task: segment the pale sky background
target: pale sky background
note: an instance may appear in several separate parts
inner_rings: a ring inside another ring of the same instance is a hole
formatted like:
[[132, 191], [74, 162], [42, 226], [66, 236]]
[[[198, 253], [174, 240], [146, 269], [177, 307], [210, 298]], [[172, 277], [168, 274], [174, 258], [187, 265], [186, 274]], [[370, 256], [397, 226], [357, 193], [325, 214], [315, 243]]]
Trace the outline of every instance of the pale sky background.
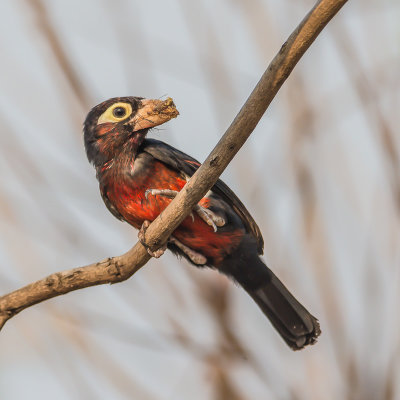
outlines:
[[[283, 88], [245, 146], [222, 177], [235, 190], [259, 224], [266, 243], [264, 259], [293, 292], [320, 320], [323, 333], [317, 345], [300, 352], [291, 352], [244, 292], [213, 271], [199, 271], [169, 254], [151, 261], [128, 282], [78, 291], [34, 307], [11, 319], [0, 333], [0, 399], [222, 399], [228, 392], [231, 399], [400, 399], [399, 293], [400, 239], [400, 141], [399, 137], [400, 57], [400, 4], [393, 0], [359, 2], [350, 0], [314, 43]], [[4, 0], [0, 2], [0, 291], [6, 293], [51, 273], [124, 253], [136, 242], [136, 230], [112, 217], [102, 202], [93, 168], [87, 163], [82, 140], [82, 123], [90, 108], [109, 97], [131, 95], [153, 98], [172, 96], [181, 116], [149, 134], [203, 160], [215, 145], [286, 38], [313, 5], [313, 1], [271, 0], [127, 1]], [[59, 43], [78, 82], [78, 90], [52, 47], [46, 20]], [[223, 312], [217, 307], [221, 298], [227, 302]]]

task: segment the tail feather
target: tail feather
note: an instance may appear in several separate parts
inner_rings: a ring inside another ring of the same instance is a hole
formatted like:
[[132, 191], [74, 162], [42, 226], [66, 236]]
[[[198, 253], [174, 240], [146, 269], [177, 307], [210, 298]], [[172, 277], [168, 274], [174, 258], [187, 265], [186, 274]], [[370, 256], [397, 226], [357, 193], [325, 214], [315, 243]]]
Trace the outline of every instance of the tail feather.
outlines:
[[272, 274], [271, 280], [264, 285], [256, 289], [245, 289], [248, 293], [258, 305], [287, 344], [294, 350], [299, 350], [310, 344], [314, 344], [321, 333], [318, 320], [307, 311], [294, 297], [276, 276]]
[[305, 309], [266, 265], [262, 261], [257, 254], [253, 241], [244, 239], [242, 243], [237, 250], [224, 260], [224, 263], [217, 268], [222, 272], [234, 278], [247, 292], [253, 299], [268, 318], [277, 331], [289, 346], [294, 350], [299, 350], [310, 344], [314, 344], [321, 332], [318, 320]]

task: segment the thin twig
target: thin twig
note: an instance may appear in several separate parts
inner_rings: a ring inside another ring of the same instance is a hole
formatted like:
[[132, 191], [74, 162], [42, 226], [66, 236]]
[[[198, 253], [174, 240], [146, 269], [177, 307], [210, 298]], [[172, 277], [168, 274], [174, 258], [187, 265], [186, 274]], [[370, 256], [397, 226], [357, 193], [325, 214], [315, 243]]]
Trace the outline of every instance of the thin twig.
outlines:
[[[202, 165], [167, 208], [156, 218], [146, 231], [146, 240], [151, 249], [156, 249], [166, 242], [171, 234], [199, 201], [215, 183], [223, 171], [250, 135], [263, 115], [283, 83], [287, 78], [299, 60], [325, 26], [348, 0], [320, 0], [297, 27], [272, 61], [242, 108], [221, 139]], [[107, 259], [100, 262], [83, 267], [56, 273], [4, 296], [0, 298], [0, 329], [7, 320], [26, 308], [43, 301], [78, 289], [108, 283], [116, 283], [127, 279], [147, 263], [150, 257], [144, 247], [139, 242], [124, 255]]]

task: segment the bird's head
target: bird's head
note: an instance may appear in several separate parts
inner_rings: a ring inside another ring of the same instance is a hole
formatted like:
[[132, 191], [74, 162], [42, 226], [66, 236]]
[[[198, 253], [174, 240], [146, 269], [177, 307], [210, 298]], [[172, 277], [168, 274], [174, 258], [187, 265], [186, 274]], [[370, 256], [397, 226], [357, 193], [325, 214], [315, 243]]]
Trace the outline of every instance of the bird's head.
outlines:
[[117, 156], [126, 144], [131, 144], [132, 149], [138, 149], [149, 129], [175, 118], [179, 114], [171, 98], [164, 100], [151, 100], [138, 97], [116, 97], [103, 102], [94, 107], [89, 113], [84, 123], [84, 139], [87, 156], [90, 162], [97, 166], [101, 165]]

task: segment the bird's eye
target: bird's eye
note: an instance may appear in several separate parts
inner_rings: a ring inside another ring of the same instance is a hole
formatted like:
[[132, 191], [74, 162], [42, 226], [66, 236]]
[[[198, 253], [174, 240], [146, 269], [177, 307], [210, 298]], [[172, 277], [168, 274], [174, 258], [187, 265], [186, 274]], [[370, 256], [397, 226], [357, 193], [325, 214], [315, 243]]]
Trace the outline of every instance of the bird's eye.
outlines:
[[130, 103], [119, 102], [115, 103], [109, 107], [107, 109], [98, 119], [98, 124], [107, 123], [109, 122], [114, 123], [122, 121], [128, 117], [132, 114], [132, 107]]
[[122, 107], [115, 107], [112, 112], [115, 117], [117, 118], [121, 118], [125, 116], [126, 114], [126, 109]]

